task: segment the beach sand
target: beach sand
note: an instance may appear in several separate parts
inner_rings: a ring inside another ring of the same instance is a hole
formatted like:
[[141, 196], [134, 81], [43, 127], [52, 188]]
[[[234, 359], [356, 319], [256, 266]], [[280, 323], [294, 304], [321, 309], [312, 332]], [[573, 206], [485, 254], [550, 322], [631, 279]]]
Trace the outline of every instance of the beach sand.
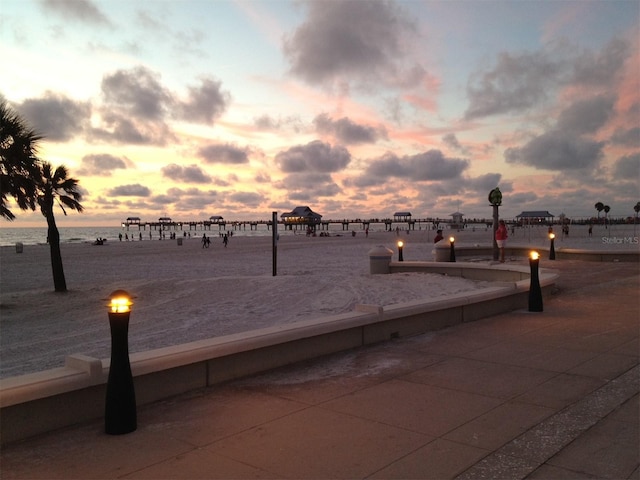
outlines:
[[[48, 245], [25, 246], [22, 254], [11, 247], [0, 247], [0, 378], [35, 372], [63, 365], [65, 356], [78, 353], [108, 359], [110, 352], [110, 337], [106, 306], [108, 294], [117, 289], [125, 289], [135, 296], [131, 317], [129, 338], [130, 352], [134, 352], [349, 311], [358, 303], [388, 305], [423, 298], [431, 298], [483, 287], [486, 283], [430, 274], [370, 275], [368, 253], [374, 246], [383, 245], [393, 250], [393, 259], [397, 260], [397, 240], [404, 240], [404, 260], [432, 260], [434, 231], [416, 230], [409, 232], [371, 232], [367, 238], [358, 224], [355, 238], [347, 231], [342, 236], [308, 237], [301, 235], [281, 235], [277, 252], [277, 275], [273, 276], [271, 237], [233, 236], [226, 249], [215, 231], [205, 232], [212, 237], [212, 246], [203, 250], [199, 231], [179, 245], [176, 240], [109, 242], [101, 246], [89, 244], [62, 244], [62, 252], [68, 293], [54, 293]], [[639, 245], [623, 240], [633, 235], [633, 226], [608, 230], [598, 226], [589, 238], [584, 227], [572, 227], [570, 236], [556, 238], [556, 248], [620, 249], [637, 250]], [[457, 245], [490, 245], [492, 232], [480, 226], [460, 232], [445, 230], [445, 237], [455, 236]], [[547, 247], [546, 227], [516, 230], [509, 241], [513, 244]], [[525, 264], [526, 258], [512, 258], [509, 262]]]

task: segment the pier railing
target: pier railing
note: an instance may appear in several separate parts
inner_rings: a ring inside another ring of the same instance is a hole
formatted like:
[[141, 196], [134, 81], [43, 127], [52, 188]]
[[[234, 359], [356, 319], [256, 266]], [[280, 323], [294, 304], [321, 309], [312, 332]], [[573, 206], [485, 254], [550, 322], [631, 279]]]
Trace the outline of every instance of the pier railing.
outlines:
[[[225, 220], [221, 219], [215, 220], [189, 221], [171, 221], [167, 220], [152, 222], [143, 222], [137, 219], [122, 221], [122, 227], [128, 230], [132, 227], [136, 227], [140, 230], [192, 230], [211, 230], [217, 226], [220, 231], [229, 229], [234, 230], [246, 230], [248, 225], [250, 230], [257, 230], [259, 225], [266, 225], [269, 230], [274, 222], [270, 220]], [[355, 224], [360, 230], [365, 230], [372, 225], [384, 225], [386, 230], [392, 230], [393, 225], [399, 228], [402, 224], [402, 229], [415, 230], [416, 226], [435, 229], [440, 225], [452, 225], [452, 221], [435, 218], [408, 219], [402, 220], [388, 218], [380, 219], [333, 219], [323, 220], [312, 225], [322, 230], [329, 230], [330, 225], [341, 225], [343, 230], [352, 230]], [[290, 229], [302, 227], [306, 228], [307, 223], [301, 222], [277, 221], [278, 224]], [[480, 220], [477, 224], [491, 224], [491, 220]]]

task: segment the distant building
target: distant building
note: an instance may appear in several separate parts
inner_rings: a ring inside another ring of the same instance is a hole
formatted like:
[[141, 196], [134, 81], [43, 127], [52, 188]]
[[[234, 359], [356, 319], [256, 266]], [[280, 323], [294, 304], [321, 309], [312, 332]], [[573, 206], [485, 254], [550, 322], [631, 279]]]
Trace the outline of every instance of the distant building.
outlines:
[[547, 211], [524, 211], [515, 217], [521, 225], [525, 225], [549, 223], [553, 223], [554, 215]]
[[451, 228], [462, 228], [464, 225], [463, 216], [464, 214], [460, 212], [455, 212], [451, 214], [450, 215], [448, 215], [452, 217], [452, 221]]
[[215, 223], [223, 223], [223, 217], [218, 215], [219, 216], [211, 216], [209, 219], [210, 222]]
[[397, 222], [406, 222], [411, 220], [412, 214], [409, 212], [395, 212], [393, 216], [394, 216], [394, 221]]
[[298, 206], [292, 212], [282, 214], [281, 218], [285, 225], [291, 228], [295, 225], [305, 225], [314, 230], [315, 230], [316, 226], [321, 223], [322, 215], [312, 211], [308, 206]]

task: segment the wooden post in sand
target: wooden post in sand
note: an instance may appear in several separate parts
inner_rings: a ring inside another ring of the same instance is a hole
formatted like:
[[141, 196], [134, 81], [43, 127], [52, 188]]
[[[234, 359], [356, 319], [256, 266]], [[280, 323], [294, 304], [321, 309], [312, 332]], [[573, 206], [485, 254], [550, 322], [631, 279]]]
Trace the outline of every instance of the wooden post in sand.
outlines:
[[278, 237], [277, 230], [277, 212], [273, 211], [272, 214], [272, 253], [272, 276], [277, 276], [277, 241]]

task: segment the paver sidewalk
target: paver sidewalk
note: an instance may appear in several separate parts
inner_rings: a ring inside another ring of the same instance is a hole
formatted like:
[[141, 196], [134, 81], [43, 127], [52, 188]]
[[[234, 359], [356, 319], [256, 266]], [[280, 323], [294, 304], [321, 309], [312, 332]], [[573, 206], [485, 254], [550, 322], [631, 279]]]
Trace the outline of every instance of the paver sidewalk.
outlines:
[[639, 478], [640, 304], [640, 273], [637, 264], [611, 264], [565, 261], [543, 265], [560, 269], [559, 293], [545, 302], [543, 313], [517, 311], [435, 332], [325, 357], [139, 408], [137, 432], [121, 436], [104, 435], [102, 421], [75, 427], [5, 447], [0, 454], [0, 478], [79, 478], [206, 478], [415, 478], [419, 479], [538, 478]]

